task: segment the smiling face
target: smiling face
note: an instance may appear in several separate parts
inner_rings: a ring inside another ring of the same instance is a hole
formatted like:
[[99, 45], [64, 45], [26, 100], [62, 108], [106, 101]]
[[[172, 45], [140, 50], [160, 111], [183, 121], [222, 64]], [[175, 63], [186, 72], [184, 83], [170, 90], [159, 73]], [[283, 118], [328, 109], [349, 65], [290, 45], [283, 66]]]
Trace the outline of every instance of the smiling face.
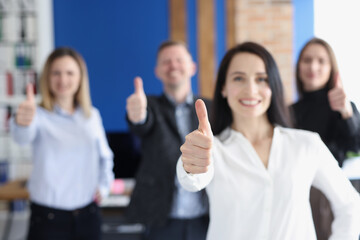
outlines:
[[191, 77], [195, 74], [196, 70], [196, 66], [191, 57], [189, 53], [185, 47], [181, 45], [173, 45], [164, 48], [159, 52], [158, 57], [157, 64], [155, 70], [156, 76], [161, 80], [164, 85], [165, 90], [173, 91], [183, 87], [189, 87], [191, 82]]
[[69, 56], [64, 56], [54, 60], [52, 64], [50, 69], [49, 84], [51, 93], [54, 95], [55, 101], [60, 100], [73, 100], [75, 95], [79, 88], [80, 84], [81, 75], [79, 66], [77, 62], [73, 58]]
[[299, 66], [299, 74], [304, 90], [309, 92], [318, 90], [325, 87], [330, 78], [331, 68], [331, 64], [330, 57], [325, 47], [320, 44], [312, 43], [305, 48], [300, 59]]
[[265, 65], [262, 59], [258, 56], [251, 53], [244, 52], [235, 55], [231, 61], [227, 72], [225, 84], [222, 91], [222, 95], [226, 98], [232, 112], [233, 118], [236, 121], [240, 119], [261, 118], [267, 118], [266, 113], [270, 105], [272, 92], [269, 86]]

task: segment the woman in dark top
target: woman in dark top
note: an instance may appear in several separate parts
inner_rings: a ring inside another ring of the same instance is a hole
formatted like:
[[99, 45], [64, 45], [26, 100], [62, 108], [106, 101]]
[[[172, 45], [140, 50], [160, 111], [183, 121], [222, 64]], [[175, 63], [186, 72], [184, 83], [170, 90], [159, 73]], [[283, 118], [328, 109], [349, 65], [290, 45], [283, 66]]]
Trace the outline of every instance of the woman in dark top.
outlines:
[[[360, 119], [360, 115], [355, 105], [348, 99], [339, 76], [338, 69], [334, 53], [328, 43], [321, 39], [317, 38], [313, 38], [305, 44], [300, 53], [296, 67], [296, 79], [299, 101], [291, 106], [296, 128], [318, 132], [324, 142], [338, 161], [341, 167], [348, 151], [359, 151]], [[325, 197], [321, 192], [316, 189], [312, 189], [310, 197], [317, 234], [318, 240], [326, 239], [330, 236], [332, 217], [330, 206]]]

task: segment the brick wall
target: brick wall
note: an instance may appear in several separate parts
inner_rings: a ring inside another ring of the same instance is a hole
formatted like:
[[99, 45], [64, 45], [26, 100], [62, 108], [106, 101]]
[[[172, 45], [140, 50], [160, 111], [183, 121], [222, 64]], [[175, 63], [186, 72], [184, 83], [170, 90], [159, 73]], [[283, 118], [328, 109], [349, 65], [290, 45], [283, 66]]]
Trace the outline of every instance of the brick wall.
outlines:
[[235, 0], [235, 40], [237, 44], [244, 41], [253, 41], [261, 44], [267, 48], [273, 55], [278, 65], [283, 82], [287, 103], [291, 103], [293, 98], [294, 91], [293, 83], [294, 75], [293, 50], [293, 7], [290, 0]]

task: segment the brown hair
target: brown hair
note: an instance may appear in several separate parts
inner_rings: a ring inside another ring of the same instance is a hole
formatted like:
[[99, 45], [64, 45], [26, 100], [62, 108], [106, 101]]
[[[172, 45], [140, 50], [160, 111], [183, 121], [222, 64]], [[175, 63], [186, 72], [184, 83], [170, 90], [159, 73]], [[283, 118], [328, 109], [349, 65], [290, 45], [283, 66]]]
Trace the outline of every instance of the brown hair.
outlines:
[[169, 41], [162, 42], [158, 48], [157, 53], [157, 58], [158, 58], [161, 51], [166, 48], [172, 46], [183, 46], [187, 51], [189, 53], [190, 57], [192, 57], [187, 45], [186, 44], [186, 43], [182, 41], [172, 40], [167, 40]]
[[324, 47], [326, 50], [329, 56], [331, 67], [330, 75], [327, 83], [326, 86], [329, 89], [333, 88], [335, 80], [336, 75], [338, 72], [338, 67], [334, 52], [333, 51], [329, 44], [325, 41], [319, 38], [312, 38], [305, 44], [300, 53], [296, 64], [296, 80], [297, 90], [300, 98], [304, 93], [304, 87], [302, 82], [300, 78], [300, 72], [299, 68], [301, 59], [305, 50], [309, 45], [314, 44], [318, 44]]

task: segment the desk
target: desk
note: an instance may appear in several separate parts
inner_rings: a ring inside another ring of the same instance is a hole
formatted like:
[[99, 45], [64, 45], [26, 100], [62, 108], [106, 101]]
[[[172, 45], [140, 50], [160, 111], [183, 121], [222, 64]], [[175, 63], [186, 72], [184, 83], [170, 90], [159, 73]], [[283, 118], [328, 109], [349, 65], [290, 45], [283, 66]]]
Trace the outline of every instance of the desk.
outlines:
[[[119, 240], [123, 239], [130, 240], [137, 240], [142, 239], [141, 237], [144, 230], [144, 225], [138, 224], [128, 223], [124, 217], [123, 212], [128, 205], [129, 204], [131, 192], [135, 183], [133, 179], [124, 179], [124, 188], [122, 194], [112, 194], [101, 201], [100, 205], [103, 215], [103, 224], [102, 229], [104, 234], [103, 239], [114, 239]], [[9, 204], [8, 216], [6, 220], [3, 236], [0, 236], [0, 240], [8, 240], [13, 222], [13, 215], [11, 205], [12, 202], [16, 200], [29, 200], [29, 194], [25, 186], [26, 182], [25, 178], [8, 182], [5, 184], [0, 186], [0, 200], [6, 200]]]
[[29, 194], [25, 186], [26, 184], [26, 179], [19, 179], [11, 181], [10, 181], [0, 186], [0, 200], [3, 200], [8, 201], [8, 216], [5, 225], [4, 232], [2, 238], [4, 240], [8, 240], [10, 232], [13, 219], [13, 215], [11, 207], [11, 203], [16, 200], [28, 200], [29, 198]]
[[[100, 206], [102, 211], [103, 219], [102, 232], [103, 230], [103, 239], [106, 240], [114, 240], [112, 239], [120, 240], [124, 239], [129, 240], [138, 240], [143, 239], [142, 235], [145, 230], [145, 228], [142, 224], [138, 223], [132, 223], [128, 222], [124, 215], [124, 212], [128, 205], [130, 201], [130, 197], [135, 184], [135, 179], [116, 179], [113, 184], [111, 190], [111, 194], [106, 198], [101, 200]], [[116, 185], [117, 182], [121, 187]]]

